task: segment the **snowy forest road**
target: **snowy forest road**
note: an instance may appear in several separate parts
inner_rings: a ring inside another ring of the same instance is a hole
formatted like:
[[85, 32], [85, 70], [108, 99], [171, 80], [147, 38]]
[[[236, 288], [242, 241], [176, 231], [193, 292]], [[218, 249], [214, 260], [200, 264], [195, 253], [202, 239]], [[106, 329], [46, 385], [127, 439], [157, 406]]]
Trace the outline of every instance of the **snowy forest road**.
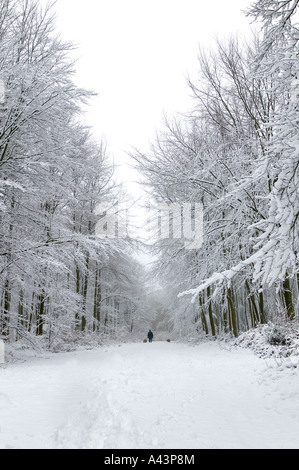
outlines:
[[298, 373], [297, 369], [280, 371], [268, 361], [258, 359], [251, 351], [236, 349], [230, 350], [222, 349], [215, 343], [208, 343], [197, 346], [189, 346], [185, 344], [156, 342], [152, 344], [124, 344], [119, 347], [102, 348], [98, 350], [59, 354], [15, 364], [0, 370], [0, 448], [37, 449], [178, 449], [299, 448], [299, 414]]

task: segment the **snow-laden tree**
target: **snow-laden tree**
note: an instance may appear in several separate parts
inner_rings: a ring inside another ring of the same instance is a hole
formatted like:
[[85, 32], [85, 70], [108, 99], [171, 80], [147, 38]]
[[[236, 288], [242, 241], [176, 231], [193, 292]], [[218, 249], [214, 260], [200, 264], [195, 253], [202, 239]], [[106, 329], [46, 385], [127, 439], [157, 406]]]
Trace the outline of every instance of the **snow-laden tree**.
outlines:
[[258, 46], [257, 37], [252, 45], [243, 45], [234, 38], [225, 44], [218, 41], [216, 51], [208, 53], [202, 51], [199, 57], [200, 73], [196, 83], [189, 82], [194, 95], [195, 106], [191, 117], [166, 122], [166, 129], [160, 135], [148, 154], [137, 152], [133, 155], [145, 177], [149, 193], [157, 202], [177, 203], [182, 205], [187, 202], [202, 203], [204, 207], [204, 245], [198, 252], [186, 250], [184, 244], [177, 240], [161, 240], [155, 248], [161, 255], [161, 275], [170, 282], [170, 304], [175, 316], [174, 322], [181, 331], [183, 323], [189, 329], [203, 327], [205, 332], [215, 334], [228, 329], [236, 335], [238, 331], [266, 321], [263, 294], [252, 284], [252, 270], [248, 269], [247, 273], [233, 285], [225, 286], [219, 291], [218, 302], [213, 300], [214, 288], [209, 285], [199, 293], [193, 306], [185, 298], [177, 305], [176, 295], [189, 286], [209, 277], [218, 269], [227, 270], [231, 265], [249, 257], [253, 249], [253, 243], [248, 238], [248, 226], [258, 222], [266, 212], [265, 198], [269, 195], [267, 179], [260, 180], [258, 185], [251, 183], [239, 191], [235, 191], [237, 184], [244, 175], [252, 172], [253, 166], [263, 148], [262, 140], [266, 133], [266, 126], [272, 106], [271, 99], [267, 92], [268, 81], [253, 79], [249, 74], [249, 64]]
[[[112, 203], [117, 197], [117, 191], [112, 181], [113, 171], [105, 144], [96, 142], [88, 129], [78, 122], [82, 106], [93, 94], [77, 87], [73, 81], [74, 67], [69, 55], [72, 45], [63, 42], [55, 35], [55, 24], [51, 6], [42, 9], [36, 0], [9, 0], [0, 5], [0, 75], [5, 91], [3, 102], [0, 106], [0, 332], [11, 340], [25, 336], [33, 342], [38, 335], [40, 344], [50, 347], [62, 347], [63, 343], [93, 332], [97, 335], [106, 331], [103, 309], [105, 295], [109, 290], [109, 302], [117, 304], [114, 311], [119, 311], [118, 322], [125, 317], [126, 305], [130, 305], [130, 319], [127, 323], [127, 331], [132, 330], [132, 321], [138, 317], [142, 294], [142, 282], [132, 275], [124, 278], [125, 266], [132, 263], [126, 241], [96, 238], [95, 229], [98, 219], [95, 208], [101, 203]], [[138, 272], [135, 264], [132, 273]], [[134, 304], [129, 302], [130, 295]]]
[[[174, 313], [174, 323], [180, 328], [189, 324], [185, 330], [201, 328], [207, 333], [217, 334], [228, 330], [234, 334], [274, 318], [276, 314], [285, 311], [292, 319], [294, 314], [294, 297], [298, 296], [297, 285], [290, 278], [296, 273], [297, 239], [297, 205], [298, 108], [297, 79], [298, 55], [296, 38], [297, 30], [290, 20], [295, 12], [294, 2], [282, 2], [287, 16], [281, 16], [281, 29], [276, 23], [271, 30], [269, 21], [263, 38], [257, 33], [250, 44], [244, 44], [234, 38], [226, 42], [217, 41], [215, 50], [199, 52], [200, 69], [197, 81], [188, 81], [196, 101], [191, 117], [166, 123], [166, 130], [160, 134], [148, 153], [137, 152], [133, 155], [145, 177], [150, 196], [158, 202], [176, 203], [201, 202], [204, 207], [204, 244], [201, 250], [188, 252], [178, 240], [160, 240], [155, 251], [160, 254], [160, 273], [169, 285], [171, 309]], [[185, 291], [193, 296], [193, 305], [189, 304], [188, 296], [180, 296], [180, 303], [175, 302], [175, 294]]]
[[252, 65], [252, 75], [259, 80], [267, 80], [268, 86], [267, 93], [270, 98], [271, 106], [269, 118], [264, 122], [265, 135], [261, 136], [262, 149], [254, 165], [256, 169], [248, 176], [247, 180], [241, 182], [240, 187], [245, 189], [248, 181], [255, 185], [266, 178], [269, 188], [267, 213], [253, 226], [248, 226], [249, 230], [257, 230], [260, 235], [256, 238], [253, 254], [228, 270], [215, 274], [191, 293], [197, 296], [200, 291], [217, 282], [229, 282], [247, 266], [254, 266], [253, 281], [263, 286], [283, 283], [286, 307], [289, 318], [294, 318], [294, 310], [289, 279], [297, 276], [298, 266], [298, 217], [299, 211], [298, 200], [298, 153], [299, 145], [298, 136], [299, 108], [299, 78], [298, 43], [299, 39], [298, 20], [298, 0], [282, 1], [262, 0], [256, 2], [249, 11], [250, 15], [263, 22], [264, 39]]

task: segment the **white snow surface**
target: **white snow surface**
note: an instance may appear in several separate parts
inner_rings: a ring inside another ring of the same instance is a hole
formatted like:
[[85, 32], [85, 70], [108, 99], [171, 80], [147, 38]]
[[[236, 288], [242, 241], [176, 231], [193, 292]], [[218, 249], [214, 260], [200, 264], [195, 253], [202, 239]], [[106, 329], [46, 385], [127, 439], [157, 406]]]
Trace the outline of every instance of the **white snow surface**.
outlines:
[[152, 344], [135, 343], [92, 350], [35, 357], [22, 363], [8, 364], [0, 369], [0, 449], [7, 449], [284, 449], [299, 448], [299, 370], [294, 367], [278, 367], [274, 359], [260, 359], [251, 351], [238, 348], [225, 349], [217, 343], [205, 343], [195, 346], [179, 343], [156, 342]]

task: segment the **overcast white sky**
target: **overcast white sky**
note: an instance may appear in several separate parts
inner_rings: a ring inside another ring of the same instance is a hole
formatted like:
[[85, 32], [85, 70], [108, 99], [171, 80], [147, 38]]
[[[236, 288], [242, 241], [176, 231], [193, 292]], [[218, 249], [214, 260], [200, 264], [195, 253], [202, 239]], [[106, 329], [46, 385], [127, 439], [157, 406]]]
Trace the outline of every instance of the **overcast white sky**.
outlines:
[[[185, 111], [190, 108], [189, 90], [186, 81], [187, 73], [196, 77], [198, 45], [210, 47], [215, 36], [227, 36], [238, 31], [242, 34], [249, 30], [249, 20], [242, 11], [252, 4], [252, 0], [63, 0], [57, 0], [56, 7], [58, 28], [64, 39], [71, 40], [79, 46], [76, 55], [78, 59], [76, 80], [79, 85], [97, 92], [99, 96], [94, 99], [85, 121], [94, 127], [94, 135], [100, 138], [103, 134], [107, 139], [108, 147], [118, 163], [126, 160], [126, 153], [132, 146], [146, 149], [148, 142], [154, 138], [156, 129], [161, 128], [164, 111], [168, 114], [178, 111]], [[47, 0], [40, 0], [43, 4]]]

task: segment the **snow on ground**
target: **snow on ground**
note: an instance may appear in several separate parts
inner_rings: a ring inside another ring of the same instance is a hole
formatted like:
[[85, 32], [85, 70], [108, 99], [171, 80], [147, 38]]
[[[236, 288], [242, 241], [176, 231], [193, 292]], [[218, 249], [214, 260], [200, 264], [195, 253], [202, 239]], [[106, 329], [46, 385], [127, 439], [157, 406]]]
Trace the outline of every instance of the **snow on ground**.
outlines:
[[217, 343], [206, 343], [196, 346], [177, 343], [156, 342], [152, 344], [128, 344], [95, 350], [52, 355], [42, 358], [31, 359], [25, 363], [10, 364], [0, 370], [0, 449], [37, 449], [216, 449], [299, 448], [299, 368], [285, 368], [279, 371], [274, 359], [260, 359], [251, 351], [238, 348], [230, 350], [224, 349]]

